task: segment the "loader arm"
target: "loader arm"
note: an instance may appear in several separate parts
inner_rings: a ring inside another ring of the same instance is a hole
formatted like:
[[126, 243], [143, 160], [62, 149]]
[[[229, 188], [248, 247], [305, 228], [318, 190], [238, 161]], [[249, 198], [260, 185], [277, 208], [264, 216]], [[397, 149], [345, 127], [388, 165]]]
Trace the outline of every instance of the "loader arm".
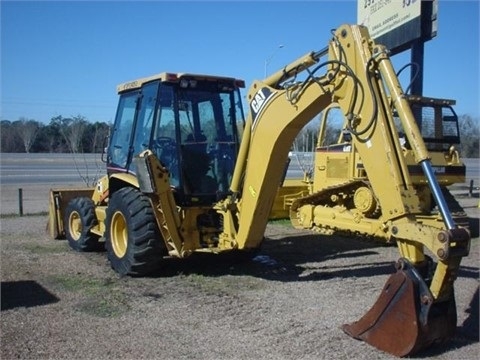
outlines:
[[[392, 354], [402, 356], [411, 354], [432, 343], [451, 335], [451, 326], [455, 327], [456, 314], [452, 314], [453, 284], [462, 257], [468, 254], [470, 236], [467, 231], [455, 226], [430, 165], [427, 151], [414, 117], [406, 100], [385, 48], [374, 43], [365, 27], [345, 25], [338, 28], [326, 49], [305, 55], [263, 81], [254, 81], [248, 93], [250, 109], [230, 189], [232, 195], [214, 206], [224, 219], [219, 245], [224, 248], [255, 249], [261, 244], [276, 191], [282, 179], [290, 147], [299, 131], [312, 119], [333, 102], [337, 102], [348, 121], [348, 130], [352, 135], [352, 145], [356, 147], [364, 165], [371, 186], [385, 216], [382, 228], [369, 231], [382, 231], [397, 241], [401, 257], [397, 272], [386, 286], [378, 301], [367, 315], [357, 323], [343, 327], [345, 332]], [[420, 203], [409, 174], [391, 112], [391, 105], [397, 110], [417, 161], [421, 165], [444, 222], [437, 226], [421, 224]], [[426, 261], [424, 247], [428, 248], [438, 261], [433, 279], [428, 285], [419, 273], [419, 269]], [[447, 311], [441, 319], [448, 322], [441, 330], [440, 321], [430, 318], [430, 308], [436, 303], [441, 303]], [[315, 206], [305, 206], [301, 211], [302, 221], [315, 221]], [[402, 333], [402, 329], [412, 335], [395, 337], [395, 332]], [[406, 314], [401, 321], [394, 316], [400, 311]], [[328, 59], [320, 63], [321, 57], [328, 54]], [[417, 307], [419, 303], [426, 305], [427, 309]], [[303, 73], [305, 80], [297, 80]]]

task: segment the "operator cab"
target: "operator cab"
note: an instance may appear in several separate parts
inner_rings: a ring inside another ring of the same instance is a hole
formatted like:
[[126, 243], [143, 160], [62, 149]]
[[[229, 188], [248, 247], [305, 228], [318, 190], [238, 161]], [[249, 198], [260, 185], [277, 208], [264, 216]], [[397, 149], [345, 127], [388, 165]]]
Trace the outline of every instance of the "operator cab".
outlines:
[[[409, 101], [411, 108], [421, 132], [424, 141], [426, 146], [429, 151], [448, 151], [451, 146], [460, 145], [460, 139], [458, 117], [452, 106], [456, 104], [455, 100], [431, 98], [413, 95], [406, 95], [406, 99]], [[398, 114], [394, 114], [396, 123], [399, 124]]]
[[107, 154], [107, 170], [109, 174], [121, 172], [136, 174], [133, 158], [145, 150], [151, 150], [168, 170], [176, 201], [180, 205], [191, 205], [211, 204], [227, 193], [235, 164], [244, 123], [244, 117], [240, 94], [240, 88], [244, 87], [244, 82], [237, 79], [202, 75], [162, 73], [154, 76], [119, 85], [117, 89], [120, 96], [119, 103]]

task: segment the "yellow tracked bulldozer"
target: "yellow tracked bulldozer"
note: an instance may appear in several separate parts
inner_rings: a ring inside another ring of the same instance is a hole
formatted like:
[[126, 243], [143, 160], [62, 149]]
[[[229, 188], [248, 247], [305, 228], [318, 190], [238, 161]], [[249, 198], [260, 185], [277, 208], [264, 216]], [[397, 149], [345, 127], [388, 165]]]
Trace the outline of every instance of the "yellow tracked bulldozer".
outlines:
[[[364, 26], [342, 25], [334, 33], [327, 47], [300, 57], [266, 79], [253, 82], [248, 91], [249, 113], [244, 123], [239, 87], [244, 86], [242, 81], [232, 78], [184, 73], [164, 73], [122, 84], [117, 88], [120, 98], [106, 156], [107, 174], [94, 188], [82, 193], [58, 189], [51, 190], [49, 226], [53, 238], [66, 237], [71, 247], [79, 251], [93, 251], [104, 245], [112, 268], [121, 275], [143, 275], [156, 270], [166, 256], [184, 258], [195, 252], [249, 252], [259, 248], [283, 179], [290, 148], [299, 131], [311, 120], [333, 103], [337, 104], [347, 122], [348, 141], [353, 151], [346, 153], [344, 159], [328, 158], [316, 164], [313, 189], [289, 194], [290, 216], [294, 226], [306, 229], [349, 229], [352, 234], [367, 234], [397, 243], [400, 254], [396, 273], [389, 278], [376, 303], [359, 321], [343, 326], [344, 332], [395, 356], [407, 356], [452, 336], [456, 326], [454, 283], [462, 258], [469, 253], [470, 235], [468, 230], [455, 223], [432, 167], [429, 154], [406, 96], [403, 92], [384, 46], [375, 44]], [[414, 185], [394, 115], [398, 116], [411, 152], [411, 159], [422, 171], [438, 212], [423, 204], [424, 192]], [[345, 176], [361, 160], [362, 167]], [[322, 177], [321, 171], [328, 175], [325, 184], [320, 184]], [[334, 177], [347, 179], [340, 182], [328, 182]], [[355, 162], [347, 157], [358, 157]]]
[[[368, 221], [375, 219], [381, 222], [381, 209], [373, 191], [365, 186], [369, 181], [362, 159], [358, 153], [352, 139], [349, 122], [343, 115], [341, 108], [337, 103], [332, 103], [322, 113], [313, 163], [313, 169], [304, 174], [303, 182], [308, 193], [324, 203], [328, 207], [336, 203], [338, 209], [347, 208], [353, 209], [363, 215], [357, 215], [357, 223], [362, 219]], [[435, 176], [456, 224], [468, 228], [468, 217], [447, 188], [452, 185], [465, 182], [465, 167], [456, 148], [460, 143], [458, 118], [452, 107], [456, 102], [452, 100], [428, 98], [417, 96], [407, 95], [405, 96], [415, 117], [427, 149]], [[440, 222], [441, 217], [421, 167], [415, 160], [415, 154], [405, 136], [405, 131], [397, 113], [392, 108], [392, 113], [402, 149], [402, 153], [414, 188], [419, 198], [423, 213], [432, 213], [436, 211]], [[350, 232], [363, 233], [358, 226], [351, 227], [352, 223], [338, 214], [328, 223], [316, 223], [316, 230], [325, 234], [332, 234], [338, 232]], [[295, 196], [284, 190], [286, 194], [284, 202], [288, 199], [295, 201]], [[294, 206], [292, 213], [294, 224], [297, 215]], [[367, 230], [363, 235], [368, 236], [376, 235]], [[387, 235], [386, 240], [391, 240]]]

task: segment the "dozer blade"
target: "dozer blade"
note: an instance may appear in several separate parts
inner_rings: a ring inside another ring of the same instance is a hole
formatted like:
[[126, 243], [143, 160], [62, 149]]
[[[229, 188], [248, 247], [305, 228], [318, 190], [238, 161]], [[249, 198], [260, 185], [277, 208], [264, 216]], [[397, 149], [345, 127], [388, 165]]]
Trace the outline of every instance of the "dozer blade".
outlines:
[[428, 287], [416, 269], [407, 260], [402, 258], [397, 263], [397, 272], [388, 279], [378, 299], [371, 309], [358, 321], [351, 324], [346, 324], [342, 326], [343, 331], [354, 338], [362, 340], [383, 351], [399, 357], [412, 355], [434, 343], [440, 342], [452, 337], [455, 331], [457, 317], [453, 291], [448, 301], [434, 303], [432, 295]]

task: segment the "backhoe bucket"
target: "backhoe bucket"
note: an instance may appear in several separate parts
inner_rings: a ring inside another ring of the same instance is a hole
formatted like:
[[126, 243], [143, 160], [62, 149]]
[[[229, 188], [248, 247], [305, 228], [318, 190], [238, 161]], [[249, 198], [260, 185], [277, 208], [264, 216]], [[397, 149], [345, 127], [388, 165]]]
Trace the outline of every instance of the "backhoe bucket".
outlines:
[[362, 340], [383, 351], [399, 357], [412, 355], [434, 343], [440, 342], [454, 335], [456, 324], [456, 310], [453, 292], [449, 300], [444, 302], [434, 303], [434, 299], [428, 287], [416, 269], [405, 259], [400, 259], [397, 264], [397, 272], [388, 279], [378, 299], [371, 309], [358, 321], [351, 324], [346, 324], [341, 327], [343, 331], [354, 338]]

